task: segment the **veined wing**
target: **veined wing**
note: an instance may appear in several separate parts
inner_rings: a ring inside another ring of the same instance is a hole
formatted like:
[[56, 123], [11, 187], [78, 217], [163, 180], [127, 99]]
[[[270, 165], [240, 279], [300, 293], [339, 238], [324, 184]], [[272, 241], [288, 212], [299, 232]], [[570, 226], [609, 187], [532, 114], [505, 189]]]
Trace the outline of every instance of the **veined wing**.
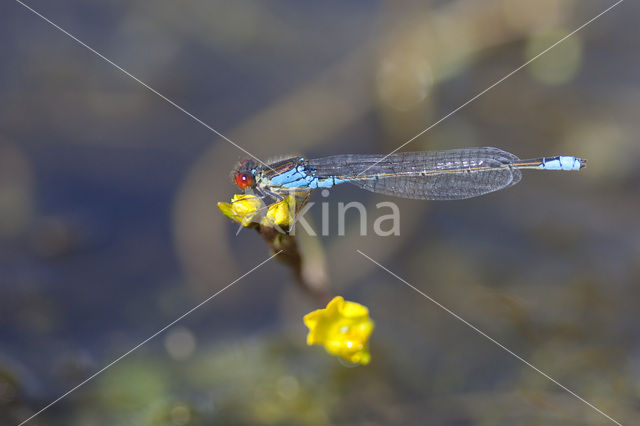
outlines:
[[383, 155], [341, 155], [309, 160], [309, 165], [315, 172], [318, 177], [333, 177], [340, 182], [349, 182], [362, 188], [373, 192], [405, 198], [439, 200], [449, 200], [469, 198], [506, 188], [520, 182], [522, 172], [513, 164], [519, 160], [517, 156], [496, 148], [485, 147], [440, 151], [411, 152], [395, 153], [385, 158]]

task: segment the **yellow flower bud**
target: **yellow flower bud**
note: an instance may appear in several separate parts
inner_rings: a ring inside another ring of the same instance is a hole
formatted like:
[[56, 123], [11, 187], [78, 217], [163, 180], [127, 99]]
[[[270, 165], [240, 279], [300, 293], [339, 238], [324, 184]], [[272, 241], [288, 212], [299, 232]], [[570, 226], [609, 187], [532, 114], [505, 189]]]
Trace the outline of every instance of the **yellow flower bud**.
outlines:
[[[232, 197], [231, 203], [218, 202], [218, 207], [223, 214], [229, 218], [247, 227], [253, 222], [258, 222], [257, 217], [258, 217], [261, 210], [265, 208], [261, 199], [254, 195], [237, 194]], [[295, 211], [296, 201], [295, 196], [291, 195], [281, 201], [273, 204], [268, 207], [267, 212], [259, 221], [262, 226], [289, 226], [293, 221]]]
[[261, 225], [272, 226], [276, 225], [283, 226], [289, 226], [293, 221], [295, 211], [296, 201], [295, 196], [291, 195], [282, 201], [274, 204], [270, 206], [266, 215], [261, 221]]
[[245, 226], [248, 226], [258, 210], [262, 207], [262, 203], [260, 199], [252, 195], [237, 194], [232, 197], [231, 203], [218, 202], [218, 207], [223, 214], [233, 220]]

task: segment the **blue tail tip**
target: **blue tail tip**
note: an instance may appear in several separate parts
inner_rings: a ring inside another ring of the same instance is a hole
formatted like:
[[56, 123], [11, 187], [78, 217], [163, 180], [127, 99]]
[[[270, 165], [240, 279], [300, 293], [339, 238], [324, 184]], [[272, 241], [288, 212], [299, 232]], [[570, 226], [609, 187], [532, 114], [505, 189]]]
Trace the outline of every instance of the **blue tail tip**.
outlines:
[[586, 159], [578, 158], [579, 162], [580, 162], [580, 166], [579, 169], [581, 169], [585, 168], [587, 164], [587, 160]]

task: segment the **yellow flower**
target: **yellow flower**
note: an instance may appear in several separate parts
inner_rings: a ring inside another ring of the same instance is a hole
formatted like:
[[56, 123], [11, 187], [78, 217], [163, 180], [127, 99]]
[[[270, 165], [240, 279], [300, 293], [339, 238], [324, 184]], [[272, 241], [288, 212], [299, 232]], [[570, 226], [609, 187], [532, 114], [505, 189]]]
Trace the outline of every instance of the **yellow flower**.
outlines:
[[223, 214], [233, 220], [245, 226], [249, 226], [253, 218], [257, 212], [262, 206], [262, 201], [255, 196], [242, 194], [237, 194], [232, 197], [231, 203], [217, 202], [218, 207]]
[[296, 197], [290, 194], [288, 197], [277, 203], [272, 204], [268, 209], [267, 214], [262, 219], [260, 224], [273, 227], [274, 225], [285, 226], [289, 226], [293, 221], [295, 215], [296, 203]]
[[374, 323], [369, 316], [368, 308], [355, 302], [346, 301], [340, 296], [336, 296], [325, 308], [311, 312], [304, 317], [304, 323], [309, 329], [307, 340], [308, 345], [318, 344], [323, 345], [330, 354], [336, 355], [348, 362], [366, 365], [370, 360], [370, 355], [368, 349], [368, 340], [374, 328]]
[[[259, 222], [253, 218], [260, 217], [259, 213], [265, 208], [261, 199], [254, 195], [240, 194], [235, 194], [230, 203], [218, 202], [218, 207], [224, 215], [246, 227], [250, 226], [252, 222]], [[295, 207], [296, 201], [294, 195], [290, 196], [279, 202], [273, 204], [268, 207], [267, 212], [260, 220], [259, 223], [265, 226], [288, 226], [293, 220], [293, 212], [295, 212]]]

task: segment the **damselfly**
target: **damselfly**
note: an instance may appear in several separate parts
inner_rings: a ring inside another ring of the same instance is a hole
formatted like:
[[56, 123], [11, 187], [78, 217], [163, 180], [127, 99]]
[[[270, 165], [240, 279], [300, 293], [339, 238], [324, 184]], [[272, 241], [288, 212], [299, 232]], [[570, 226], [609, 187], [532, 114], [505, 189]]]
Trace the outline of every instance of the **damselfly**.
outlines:
[[521, 180], [523, 169], [574, 171], [585, 167], [586, 160], [571, 156], [544, 157], [526, 160], [521, 160], [513, 154], [493, 147], [481, 147], [439, 151], [405, 152], [388, 155], [371, 155], [349, 154], [310, 159], [294, 157], [272, 163], [267, 166], [259, 164], [252, 160], [243, 160], [234, 170], [232, 176], [238, 187], [247, 191], [251, 190], [262, 198], [269, 197], [278, 202], [291, 193], [306, 198], [314, 188], [328, 188], [347, 182], [372, 192], [404, 198], [434, 200], [453, 200], [471, 198], [512, 186]]

